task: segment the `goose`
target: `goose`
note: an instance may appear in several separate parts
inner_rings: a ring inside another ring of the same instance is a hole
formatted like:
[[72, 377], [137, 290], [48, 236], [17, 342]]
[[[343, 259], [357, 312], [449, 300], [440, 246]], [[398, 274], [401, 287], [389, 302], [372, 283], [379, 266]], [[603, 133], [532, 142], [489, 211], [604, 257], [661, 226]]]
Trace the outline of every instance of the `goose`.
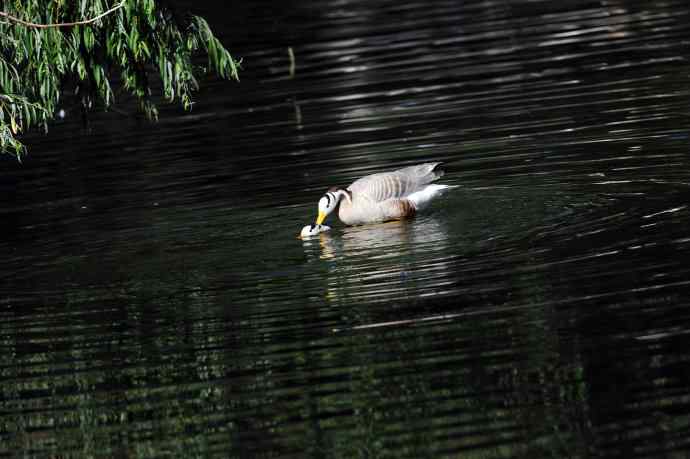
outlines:
[[398, 170], [373, 174], [360, 178], [344, 189], [336, 187], [330, 189], [319, 199], [316, 225], [321, 225], [334, 210], [339, 206], [338, 217], [346, 225], [358, 225], [372, 223], [379, 223], [412, 217], [420, 210], [427, 206], [432, 200], [454, 186], [434, 184], [430, 183], [444, 175], [440, 162], [432, 162], [406, 167]]

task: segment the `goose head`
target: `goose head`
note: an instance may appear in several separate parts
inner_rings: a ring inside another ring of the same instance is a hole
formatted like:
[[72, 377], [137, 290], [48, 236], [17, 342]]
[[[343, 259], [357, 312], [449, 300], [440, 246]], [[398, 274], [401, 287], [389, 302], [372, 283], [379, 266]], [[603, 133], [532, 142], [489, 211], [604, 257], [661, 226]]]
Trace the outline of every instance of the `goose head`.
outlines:
[[351, 193], [350, 191], [338, 188], [331, 188], [319, 199], [318, 206], [318, 216], [316, 220], [316, 225], [321, 225], [330, 213], [334, 211], [340, 202], [340, 200], [344, 198], [349, 202], [351, 202]]

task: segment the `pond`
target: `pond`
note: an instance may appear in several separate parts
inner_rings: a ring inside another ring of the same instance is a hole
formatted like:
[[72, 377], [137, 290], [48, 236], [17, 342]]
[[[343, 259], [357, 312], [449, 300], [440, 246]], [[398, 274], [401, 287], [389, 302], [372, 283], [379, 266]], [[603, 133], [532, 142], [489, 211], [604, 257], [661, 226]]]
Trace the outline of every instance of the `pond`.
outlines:
[[[205, 80], [192, 113], [164, 106], [158, 124], [138, 120], [125, 98], [116, 112], [94, 114], [86, 127], [73, 109], [47, 133], [27, 136], [29, 154], [21, 164], [8, 156], [1, 159], [0, 188], [3, 194], [0, 284], [0, 455], [34, 457], [317, 457], [321, 458], [687, 457], [690, 453], [690, 149], [690, 8], [685, 1], [340, 1], [260, 2], [226, 5], [179, 3], [206, 17], [228, 48], [243, 59], [242, 83]], [[302, 226], [314, 221], [318, 199], [331, 186], [345, 186], [363, 175], [430, 161], [444, 161], [447, 174], [438, 182], [458, 186], [412, 220], [347, 228], [331, 216], [332, 231], [304, 241], [296, 237]], [[295, 75], [291, 77], [288, 47], [294, 54]]]

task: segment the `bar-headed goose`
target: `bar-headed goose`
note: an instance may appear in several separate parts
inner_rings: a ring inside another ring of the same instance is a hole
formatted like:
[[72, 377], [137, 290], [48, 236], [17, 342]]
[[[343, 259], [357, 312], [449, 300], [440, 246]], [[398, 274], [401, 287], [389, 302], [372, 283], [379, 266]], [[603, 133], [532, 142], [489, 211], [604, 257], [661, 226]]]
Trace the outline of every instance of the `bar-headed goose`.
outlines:
[[394, 171], [373, 174], [358, 179], [345, 189], [339, 188], [330, 188], [319, 201], [316, 224], [321, 225], [330, 213], [339, 206], [338, 216], [345, 225], [354, 225], [383, 222], [411, 217], [435, 198], [452, 186], [431, 184], [444, 174], [440, 162], [410, 166]]

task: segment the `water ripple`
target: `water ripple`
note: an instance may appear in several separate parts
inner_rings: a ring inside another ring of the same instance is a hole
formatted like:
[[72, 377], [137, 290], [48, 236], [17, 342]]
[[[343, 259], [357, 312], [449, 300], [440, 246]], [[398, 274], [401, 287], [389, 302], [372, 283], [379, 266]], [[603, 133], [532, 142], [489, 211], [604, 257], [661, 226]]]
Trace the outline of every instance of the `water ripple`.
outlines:
[[[338, 0], [322, 2], [247, 2], [226, 7], [188, 3], [195, 13], [205, 15], [234, 53], [245, 59], [241, 85], [207, 79], [192, 114], [162, 106], [160, 123], [152, 125], [118, 113], [95, 116], [87, 128], [69, 116], [46, 135], [27, 135], [31, 154], [22, 166], [5, 159], [0, 186], [5, 195], [0, 302], [1, 456], [241, 457], [422, 457], [491, 456], [648, 457], [686, 453], [688, 424], [689, 264], [688, 60], [690, 10], [685, 1], [526, 2], [483, 1], [375, 2]], [[300, 227], [314, 219], [318, 197], [331, 185], [345, 186], [362, 175], [431, 160], [446, 162], [445, 182], [459, 187], [413, 221], [350, 228], [334, 223], [333, 231], [303, 242], [296, 237]], [[288, 45], [295, 54], [295, 77], [289, 75]]]

